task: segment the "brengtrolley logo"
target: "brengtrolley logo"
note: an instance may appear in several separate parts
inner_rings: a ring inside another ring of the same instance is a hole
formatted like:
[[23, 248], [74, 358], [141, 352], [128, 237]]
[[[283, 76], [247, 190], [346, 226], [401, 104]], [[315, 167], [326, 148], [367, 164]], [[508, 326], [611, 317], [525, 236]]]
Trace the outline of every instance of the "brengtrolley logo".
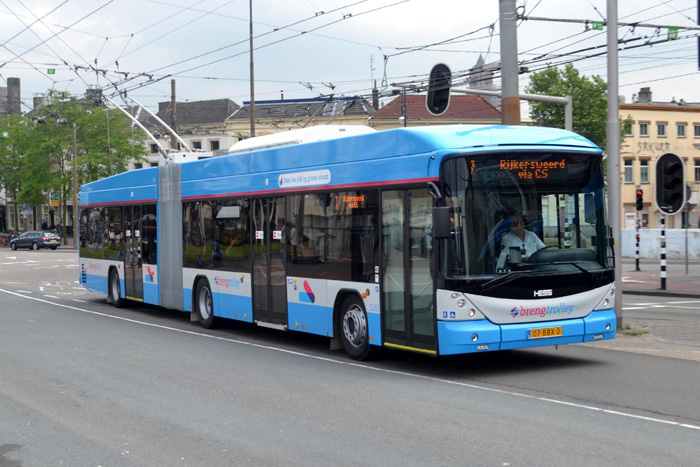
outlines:
[[214, 279], [215, 284], [218, 286], [223, 287], [227, 289], [230, 287], [239, 290], [244, 280], [245, 275], [244, 273], [240, 279], [232, 278], [228, 279], [217, 276]]
[[153, 282], [155, 271], [151, 270], [150, 266], [147, 265], [147, 273], [146, 278], [147, 282]]
[[564, 302], [561, 302], [557, 305], [550, 305], [539, 307], [524, 307], [522, 306], [513, 308], [510, 313], [513, 318], [517, 316], [538, 316], [543, 318], [549, 315], [569, 315], [574, 311], [575, 305], [568, 305]]

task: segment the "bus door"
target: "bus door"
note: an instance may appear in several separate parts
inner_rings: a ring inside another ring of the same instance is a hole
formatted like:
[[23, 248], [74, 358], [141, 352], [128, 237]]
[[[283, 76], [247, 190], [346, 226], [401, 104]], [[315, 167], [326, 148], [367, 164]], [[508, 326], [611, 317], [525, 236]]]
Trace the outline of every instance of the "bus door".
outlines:
[[140, 243], [142, 234], [141, 220], [142, 210], [142, 206], [126, 206], [124, 212], [124, 233], [125, 237], [124, 248], [125, 295], [128, 299], [142, 301], [143, 299], [143, 284], [142, 263]]
[[287, 311], [284, 239], [285, 235], [285, 198], [253, 199], [253, 217], [252, 215], [254, 242], [253, 290], [254, 322], [283, 326], [287, 324]]
[[433, 200], [424, 187], [420, 189], [383, 191], [382, 196], [382, 276], [383, 324], [385, 345], [433, 353], [436, 348], [435, 329], [434, 294], [431, 272], [432, 236], [432, 208]]

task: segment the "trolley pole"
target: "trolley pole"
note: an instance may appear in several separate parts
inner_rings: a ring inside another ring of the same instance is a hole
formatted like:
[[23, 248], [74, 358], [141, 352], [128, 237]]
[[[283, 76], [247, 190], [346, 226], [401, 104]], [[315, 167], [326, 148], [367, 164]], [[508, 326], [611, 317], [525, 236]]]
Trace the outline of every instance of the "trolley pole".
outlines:
[[665, 228], [665, 224], [666, 216], [662, 212], [661, 218], [660, 249], [660, 272], [661, 290], [666, 290], [666, 245]]

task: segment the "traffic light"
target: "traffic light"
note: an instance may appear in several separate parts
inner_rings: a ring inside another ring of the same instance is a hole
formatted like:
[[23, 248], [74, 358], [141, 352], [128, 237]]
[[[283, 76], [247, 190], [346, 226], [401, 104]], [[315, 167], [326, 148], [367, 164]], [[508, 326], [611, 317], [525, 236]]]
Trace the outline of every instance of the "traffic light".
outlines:
[[639, 211], [643, 210], [643, 190], [641, 189], [637, 189], [636, 192], [636, 210]]
[[656, 164], [655, 198], [658, 209], [667, 214], [675, 214], [683, 208], [686, 200], [686, 196], [685, 169], [683, 160], [677, 155], [672, 153], [665, 153], [657, 159]]
[[435, 115], [443, 114], [449, 105], [451, 80], [451, 72], [448, 66], [440, 63], [435, 65], [430, 72], [426, 102], [426, 106], [429, 112]]

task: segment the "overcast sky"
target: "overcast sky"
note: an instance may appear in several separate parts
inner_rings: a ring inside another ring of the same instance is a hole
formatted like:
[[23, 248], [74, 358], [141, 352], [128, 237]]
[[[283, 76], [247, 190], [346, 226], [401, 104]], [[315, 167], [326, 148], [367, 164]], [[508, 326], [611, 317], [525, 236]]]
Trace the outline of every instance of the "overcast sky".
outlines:
[[[176, 80], [178, 102], [230, 98], [239, 104], [250, 99], [249, 0], [0, 0], [0, 87], [11, 77], [21, 78], [23, 111], [31, 110], [32, 98], [52, 88], [82, 96], [88, 86], [101, 87], [110, 96], [119, 88], [155, 110], [158, 102], [170, 100], [171, 78]], [[425, 79], [434, 63], [446, 63], [456, 76], [463, 76], [483, 55], [487, 63], [499, 61], [499, 0], [253, 0], [255, 87], [255, 100], [302, 98], [333, 94], [338, 96], [369, 95], [374, 79], [381, 88], [396, 82]], [[683, 30], [683, 26], [695, 26], [697, 15], [696, 0], [618, 0], [619, 22], [679, 26], [678, 40], [666, 43], [667, 29], [620, 26], [619, 34], [628, 49], [620, 51], [620, 93], [629, 102], [640, 87], [651, 87], [654, 100], [700, 102], [697, 31]], [[607, 76], [606, 55], [591, 57], [605, 51], [606, 32], [588, 28], [582, 23], [528, 19], [517, 26], [519, 60], [532, 71], [570, 60], [585, 75]], [[606, 0], [518, 0], [519, 11], [529, 17], [601, 21], [606, 15]], [[521, 90], [528, 84], [529, 74], [520, 75]]]

